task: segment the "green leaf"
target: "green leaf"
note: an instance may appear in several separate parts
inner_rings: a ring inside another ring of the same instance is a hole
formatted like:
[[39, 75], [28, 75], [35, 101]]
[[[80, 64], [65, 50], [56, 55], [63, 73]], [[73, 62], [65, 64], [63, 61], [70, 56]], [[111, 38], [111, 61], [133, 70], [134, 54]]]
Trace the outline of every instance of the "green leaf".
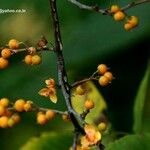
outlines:
[[69, 149], [70, 145], [71, 147], [72, 141], [72, 137], [67, 133], [60, 133], [62, 134], [58, 133], [53, 132], [49, 133], [45, 133], [43, 134], [39, 137], [34, 137], [29, 140], [22, 148], [19, 149], [22, 150], [57, 150], [62, 149], [60, 150], [65, 150]]
[[149, 150], [150, 148], [150, 134], [145, 134], [141, 135], [129, 135], [122, 138], [110, 144], [106, 147], [106, 150], [128, 150], [126, 149], [133, 150]]
[[144, 115], [145, 107], [147, 106], [146, 104], [149, 98], [148, 94], [149, 86], [149, 82], [148, 82], [150, 78], [150, 63], [149, 63], [144, 76], [142, 80], [138, 91], [137, 94], [135, 101], [134, 108], [134, 123], [133, 128], [134, 132], [138, 133], [143, 132], [143, 125]]

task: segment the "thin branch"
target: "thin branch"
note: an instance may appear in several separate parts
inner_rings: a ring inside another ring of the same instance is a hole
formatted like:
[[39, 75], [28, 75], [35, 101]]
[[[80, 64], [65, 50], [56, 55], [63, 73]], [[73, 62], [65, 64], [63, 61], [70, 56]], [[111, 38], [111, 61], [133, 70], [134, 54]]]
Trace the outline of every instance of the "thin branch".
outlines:
[[96, 80], [98, 79], [94, 77], [89, 77], [91, 78], [86, 78], [82, 80], [78, 81], [77, 81], [71, 85], [72, 88], [87, 82], [89, 81]]
[[[79, 121], [83, 122], [82, 118], [76, 113], [72, 107], [71, 100], [70, 86], [69, 84], [67, 75], [65, 67], [65, 63], [62, 51], [62, 45], [60, 29], [59, 23], [58, 12], [57, 14], [56, 0], [49, 0], [50, 4], [52, 19], [54, 30], [55, 47], [54, 50], [56, 54], [57, 60], [58, 79], [58, 82], [61, 88], [63, 96], [64, 96], [68, 111], [70, 118], [74, 126], [75, 130], [77, 130], [81, 132], [79, 133], [84, 133], [84, 131], [80, 124], [78, 122], [79, 119]], [[78, 120], [77, 119], [78, 117]]]
[[85, 111], [84, 110], [82, 114], [80, 114], [83, 119], [85, 119], [87, 115], [90, 111], [91, 110], [87, 109]]
[[[81, 9], [89, 10], [90, 11], [94, 11], [100, 13], [104, 15], [112, 15], [112, 13], [111, 13], [109, 8], [107, 9], [102, 9], [98, 6], [97, 5], [93, 6], [86, 5], [77, 1], [78, 0], [68, 0], [69, 2], [77, 6]], [[150, 2], [150, 0], [138, 0], [134, 2], [132, 2], [121, 8], [122, 11], [124, 11], [133, 7], [137, 5], [139, 5], [145, 3]]]
[[[34, 107], [30, 110], [30, 112], [39, 112], [39, 111], [45, 112], [49, 110], [53, 111], [54, 112], [61, 115], [66, 114], [67, 115], [67, 112], [66, 111], [63, 112], [63, 111], [60, 111], [55, 109], [50, 109], [50, 108], [43, 108], [43, 107], [38, 107], [38, 106]], [[14, 107], [8, 107], [7, 109], [10, 111], [16, 112], [15, 108]], [[35, 106], [35, 105], [34, 105]]]
[[75, 134], [74, 136], [72, 149], [75, 150], [77, 150], [77, 146], [80, 134], [78, 131], [75, 131], [74, 135]]
[[124, 11], [138, 5], [145, 3], [150, 2], [150, 0], [138, 0], [134, 2], [132, 2], [121, 8], [123, 9], [120, 9]]
[[93, 11], [100, 13], [104, 15], [109, 14], [109, 12], [107, 10], [103, 9], [102, 9], [96, 5], [94, 6], [84, 5], [86, 4], [81, 3], [76, 0], [68, 0], [68, 1], [77, 6], [81, 9], [83, 9]]

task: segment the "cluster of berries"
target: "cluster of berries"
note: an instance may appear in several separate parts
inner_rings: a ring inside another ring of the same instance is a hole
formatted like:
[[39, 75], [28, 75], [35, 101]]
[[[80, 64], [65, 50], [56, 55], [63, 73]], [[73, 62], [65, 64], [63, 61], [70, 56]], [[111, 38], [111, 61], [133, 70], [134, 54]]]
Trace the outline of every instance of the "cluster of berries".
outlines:
[[41, 57], [42, 56], [37, 55], [36, 48], [34, 47], [30, 47], [26, 50], [28, 50], [29, 54], [25, 56], [24, 61], [27, 65], [36, 65], [40, 64], [42, 60]]
[[26, 55], [24, 59], [24, 62], [28, 65], [36, 65], [40, 64], [42, 60], [40, 56], [36, 54], [34, 55]]
[[16, 112], [14, 113], [10, 110], [9, 110], [8, 106], [9, 108], [10, 103], [8, 98], [2, 98], [0, 101], [0, 128], [3, 128], [12, 127], [16, 124], [20, 122], [20, 117]]
[[55, 117], [56, 113], [55, 112], [51, 110], [47, 110], [46, 112], [41, 112], [41, 111], [37, 113], [37, 123], [41, 125], [45, 125], [48, 121], [53, 119]]
[[113, 74], [109, 71], [107, 70], [109, 69], [105, 64], [102, 64], [98, 65], [97, 69], [99, 74], [102, 75], [98, 78], [100, 79], [98, 80], [100, 85], [103, 86], [107, 86], [110, 82], [111, 84], [111, 82], [113, 79]]
[[19, 99], [15, 101], [17, 102], [14, 103], [14, 107], [15, 111], [20, 112], [25, 112], [23, 111], [27, 112], [32, 111], [33, 102], [29, 100], [27, 101], [26, 101], [23, 99]]
[[135, 16], [127, 16], [121, 9], [118, 5], [112, 5], [110, 11], [113, 15], [115, 21], [121, 21], [125, 19], [126, 19], [126, 23], [124, 24], [124, 28], [127, 32], [128, 31], [132, 29], [137, 26], [139, 22], [137, 17]]
[[[0, 69], [2, 69], [6, 68], [9, 64], [8, 58], [15, 53], [16, 53], [22, 50], [23, 49], [19, 49], [20, 43], [23, 43], [15, 39], [11, 39], [8, 43], [7, 46], [8, 47], [6, 47], [1, 50], [0, 65]], [[29, 54], [25, 56], [24, 61], [26, 64], [31, 65], [37, 65], [41, 63], [42, 61], [41, 56], [38, 55], [36, 51], [36, 48], [34, 47], [28, 47], [27, 49], [27, 47], [23, 50], [26, 50]]]
[[[44, 112], [41, 111], [37, 113], [37, 123], [41, 125], [45, 125], [48, 121], [53, 119], [56, 115], [56, 111], [55, 113], [54, 111], [49, 109], [50, 110], [45, 111], [47, 112], [43, 111]], [[63, 113], [65, 114], [62, 114], [62, 119], [66, 122], [70, 121], [70, 118], [68, 114], [67, 113]]]
[[16, 39], [11, 39], [8, 43], [8, 47], [4, 48], [1, 50], [0, 65], [0, 69], [4, 69], [5, 68], [9, 65], [9, 61], [7, 60], [12, 54], [11, 50], [14, 49], [18, 49], [19, 47], [19, 41], [15, 40]]

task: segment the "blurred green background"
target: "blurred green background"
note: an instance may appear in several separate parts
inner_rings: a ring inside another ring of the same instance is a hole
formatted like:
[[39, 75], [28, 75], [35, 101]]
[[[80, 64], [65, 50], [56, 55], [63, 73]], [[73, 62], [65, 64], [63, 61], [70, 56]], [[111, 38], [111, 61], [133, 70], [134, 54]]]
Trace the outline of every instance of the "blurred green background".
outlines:
[[[140, 21], [140, 24], [137, 28], [130, 32], [126, 32], [123, 28], [123, 23], [116, 22], [109, 16], [104, 16], [100, 14], [83, 10], [82, 10], [71, 4], [66, 0], [58, 0], [58, 6], [61, 30], [64, 49], [63, 49], [69, 81], [72, 83], [77, 80], [87, 77], [96, 70], [98, 64], [105, 63], [110, 67], [115, 77], [115, 79], [111, 85], [105, 88], [100, 87], [97, 83], [95, 83], [99, 91], [103, 95], [108, 107], [107, 111], [109, 122], [110, 120], [113, 132], [133, 133], [133, 124], [134, 126], [134, 132], [149, 132], [150, 119], [150, 84], [149, 71], [150, 69], [148, 61], [150, 56], [150, 2], [133, 8], [127, 11], [128, 15], [137, 15]], [[55, 57], [52, 53], [42, 52], [43, 63], [38, 66], [27, 66], [22, 61], [25, 55], [23, 54], [12, 56], [10, 60], [10, 66], [4, 70], [0, 70], [0, 97], [7, 97], [14, 101], [19, 98], [30, 99], [39, 105], [42, 106], [64, 110], [66, 108], [60, 92], [58, 91], [59, 99], [56, 105], [38, 95], [38, 91], [44, 86], [44, 80], [50, 77], [57, 79]], [[48, 40], [49, 41], [53, 42], [53, 32], [51, 22], [51, 18], [48, 0], [25, 0], [27, 1], [15, 0], [11, 1], [7, 0], [0, 0], [0, 9], [25, 9], [27, 13], [5, 14], [0, 14], [0, 46], [5, 46], [10, 39], [14, 38], [34, 46], [41, 35], [45, 35]], [[0, 129], [0, 149], [5, 150], [18, 150], [23, 145], [32, 137], [39, 137], [44, 132], [50, 132], [52, 135], [44, 135], [43, 138], [48, 137], [49, 141], [48, 140], [49, 146], [51, 140], [53, 144], [50, 146], [50, 150], [61, 149], [67, 150], [68, 145], [71, 145], [72, 139], [70, 136], [72, 132], [72, 128], [70, 124], [63, 123], [61, 117], [57, 117], [46, 125], [42, 127], [36, 124], [36, 118], [34, 113], [22, 115], [22, 120], [20, 124], [11, 129]], [[87, 4], [98, 4], [103, 8], [107, 8], [116, 3], [122, 6], [132, 1], [130, 0], [107, 0], [109, 1], [101, 0], [80, 0]], [[67, 140], [66, 140], [55, 133], [60, 132], [62, 132], [62, 131]], [[56, 139], [61, 142], [58, 144], [54, 139]], [[40, 150], [48, 148], [43, 146]]]

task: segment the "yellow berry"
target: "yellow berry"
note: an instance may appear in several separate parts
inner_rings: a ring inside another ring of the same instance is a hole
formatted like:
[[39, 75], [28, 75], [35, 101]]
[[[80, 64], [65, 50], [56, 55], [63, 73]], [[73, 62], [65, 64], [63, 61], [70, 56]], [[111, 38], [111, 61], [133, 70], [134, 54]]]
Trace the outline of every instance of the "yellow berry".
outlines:
[[70, 118], [68, 114], [63, 114], [62, 117], [62, 119], [66, 122], [70, 121]]
[[99, 84], [102, 86], [107, 86], [109, 83], [110, 82], [108, 78], [104, 76], [101, 76], [99, 79]]
[[40, 56], [39, 55], [35, 55], [33, 56], [32, 57], [32, 63], [33, 65], [37, 65], [41, 63], [42, 60]]
[[76, 87], [76, 91], [75, 91], [77, 95], [84, 95], [85, 93], [85, 91], [81, 85], [80, 85]]
[[129, 22], [132, 26], [133, 27], [137, 26], [139, 22], [137, 17], [135, 16], [130, 16], [132, 17], [128, 20], [128, 24]]
[[13, 127], [15, 125], [15, 121], [11, 118], [9, 118], [8, 121], [8, 127]]
[[2, 98], [0, 101], [0, 105], [4, 107], [8, 107], [9, 103], [9, 99], [7, 98]]
[[133, 28], [132, 24], [128, 23], [125, 23], [124, 25], [124, 29], [127, 31], [131, 30]]
[[9, 63], [8, 60], [2, 57], [0, 57], [0, 69], [3, 69], [7, 67]]
[[119, 11], [120, 11], [120, 7], [117, 5], [112, 5], [110, 11], [112, 12], [110, 13], [115, 13]]
[[14, 49], [18, 49], [19, 47], [19, 41], [18, 41], [15, 39], [11, 39], [8, 43], [9, 48]]
[[5, 108], [4, 107], [0, 105], [0, 116], [4, 115], [5, 111]]
[[16, 110], [16, 111], [20, 112], [24, 111], [24, 109], [25, 101], [22, 99], [20, 99], [16, 101], [14, 105], [14, 107]]
[[47, 119], [45, 114], [38, 114], [37, 117], [37, 123], [41, 125], [43, 125], [47, 123]]
[[104, 76], [108, 78], [110, 82], [111, 80], [112, 82], [113, 76], [114, 75], [110, 72], [105, 72]]
[[86, 100], [84, 104], [85, 108], [89, 110], [90, 109], [94, 108], [94, 104], [93, 100], [89, 99], [87, 100]]
[[101, 131], [105, 131], [107, 128], [107, 127], [106, 123], [102, 122], [98, 125], [98, 129]]
[[1, 128], [5, 128], [8, 127], [8, 117], [4, 116], [0, 117], [0, 126]]
[[46, 111], [46, 115], [45, 113], [47, 119], [50, 120], [54, 118], [56, 113], [54, 111], [50, 110]]
[[108, 69], [106, 65], [104, 64], [100, 64], [100, 66], [99, 64], [97, 68], [99, 73], [100, 74], [104, 74]]
[[24, 110], [27, 112], [32, 110], [32, 105], [29, 103], [25, 103], [24, 106]]
[[114, 20], [119, 21], [123, 20], [125, 18], [125, 14], [121, 11], [119, 11], [115, 13], [114, 16]]
[[15, 124], [19, 123], [21, 119], [19, 115], [16, 113], [17, 114], [13, 114], [11, 118], [12, 118]]
[[11, 52], [8, 48], [4, 48], [1, 52], [1, 56], [4, 58], [9, 58], [11, 56]]
[[24, 62], [29, 65], [33, 64], [32, 63], [32, 55], [26, 55], [24, 59]]

